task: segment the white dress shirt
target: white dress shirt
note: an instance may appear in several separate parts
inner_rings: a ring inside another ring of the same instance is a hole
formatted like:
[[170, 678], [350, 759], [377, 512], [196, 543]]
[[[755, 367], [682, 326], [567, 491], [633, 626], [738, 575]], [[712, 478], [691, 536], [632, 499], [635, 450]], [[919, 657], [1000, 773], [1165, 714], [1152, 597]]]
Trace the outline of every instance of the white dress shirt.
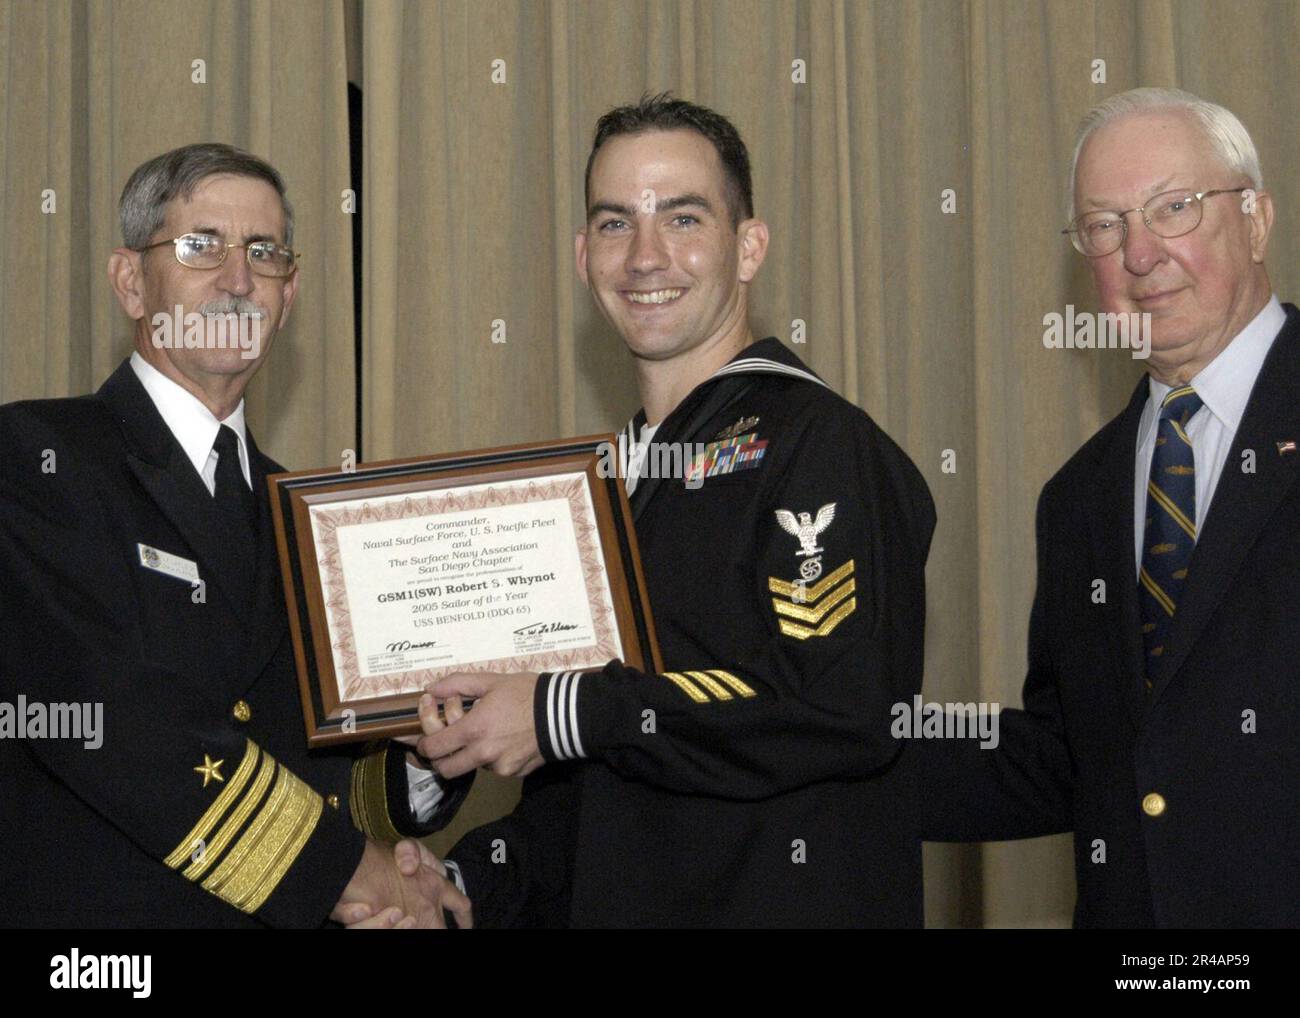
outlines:
[[[1195, 464], [1196, 531], [1199, 536], [1254, 384], [1273, 343], [1285, 323], [1286, 315], [1275, 295], [1259, 313], [1189, 384], [1205, 404], [1189, 421], [1185, 429], [1192, 444]], [[1172, 388], [1149, 376], [1149, 396], [1139, 422], [1134, 483], [1135, 540], [1135, 576], [1140, 574], [1147, 502], [1147, 488], [1154, 451], [1160, 405]]]
[[215, 493], [216, 464], [219, 457], [213, 447], [221, 426], [228, 425], [237, 437], [241, 469], [246, 482], [252, 487], [248, 456], [244, 401], [223, 421], [219, 421], [198, 398], [156, 369], [136, 351], [130, 358], [131, 366], [169, 429], [211, 493]]

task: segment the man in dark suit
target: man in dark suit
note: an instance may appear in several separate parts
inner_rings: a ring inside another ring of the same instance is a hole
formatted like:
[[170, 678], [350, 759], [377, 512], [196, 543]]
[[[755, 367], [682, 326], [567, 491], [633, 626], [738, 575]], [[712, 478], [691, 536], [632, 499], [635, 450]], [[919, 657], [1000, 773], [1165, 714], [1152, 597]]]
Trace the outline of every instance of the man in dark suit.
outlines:
[[1031, 617], [1024, 710], [1003, 710], [996, 750], [961, 739], [922, 742], [924, 834], [936, 840], [993, 840], [1073, 830], [1078, 891], [1075, 924], [1084, 927], [1243, 927], [1300, 925], [1300, 462], [1300, 311], [1274, 298], [1263, 261], [1274, 213], [1248, 132], [1230, 111], [1175, 90], [1140, 89], [1111, 98], [1086, 117], [1075, 153], [1070, 236], [1090, 265], [1104, 312], [1150, 314], [1150, 367], [1124, 411], [1089, 441], [1042, 490], [1037, 519], [1038, 586]]
[[387, 834], [409, 808], [370, 776], [400, 769], [381, 757], [353, 766], [348, 756], [307, 753], [266, 496], [266, 475], [282, 468], [260, 453], [244, 421], [243, 393], [288, 317], [298, 286], [290, 210], [279, 173], [260, 159], [222, 144], [175, 149], [139, 167], [127, 184], [120, 203], [125, 245], [110, 257], [109, 275], [118, 300], [135, 323], [135, 352], [93, 396], [16, 403], [0, 408], [0, 684], [0, 746], [6, 787], [0, 809], [0, 921], [13, 926], [318, 926], [353, 901], [439, 926], [443, 904], [468, 922], [467, 901], [433, 868], [402, 878], [388, 849], [352, 824]]

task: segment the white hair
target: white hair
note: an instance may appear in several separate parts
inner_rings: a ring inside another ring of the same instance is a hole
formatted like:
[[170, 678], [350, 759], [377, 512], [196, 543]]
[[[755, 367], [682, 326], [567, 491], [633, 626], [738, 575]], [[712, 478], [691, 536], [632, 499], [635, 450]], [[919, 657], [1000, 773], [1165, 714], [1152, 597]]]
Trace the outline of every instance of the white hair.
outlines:
[[1247, 130], [1238, 117], [1224, 107], [1178, 89], [1142, 87], [1115, 95], [1094, 107], [1085, 115], [1079, 127], [1069, 174], [1066, 202], [1069, 222], [1076, 217], [1074, 190], [1078, 160], [1084, 144], [1090, 135], [1100, 128], [1122, 117], [1138, 113], [1173, 111], [1188, 114], [1201, 130], [1227, 168], [1235, 174], [1246, 176], [1255, 190], [1263, 190], [1263, 180], [1256, 148]]

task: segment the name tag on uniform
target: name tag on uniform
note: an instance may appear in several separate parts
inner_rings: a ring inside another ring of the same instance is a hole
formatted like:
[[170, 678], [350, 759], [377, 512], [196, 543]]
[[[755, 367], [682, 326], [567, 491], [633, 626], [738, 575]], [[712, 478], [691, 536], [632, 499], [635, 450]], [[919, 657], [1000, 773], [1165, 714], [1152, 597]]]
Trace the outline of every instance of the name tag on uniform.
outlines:
[[192, 583], [199, 581], [199, 575], [196, 562], [143, 544], [138, 542], [137, 546], [141, 566]]

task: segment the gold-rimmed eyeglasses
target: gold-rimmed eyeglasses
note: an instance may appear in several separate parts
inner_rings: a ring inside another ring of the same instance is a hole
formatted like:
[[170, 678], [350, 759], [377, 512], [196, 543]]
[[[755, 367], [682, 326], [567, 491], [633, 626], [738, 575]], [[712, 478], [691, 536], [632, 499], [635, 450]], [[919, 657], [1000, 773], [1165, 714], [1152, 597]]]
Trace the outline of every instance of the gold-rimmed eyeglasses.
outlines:
[[1241, 187], [1229, 189], [1217, 189], [1198, 192], [1179, 190], [1164, 192], [1149, 199], [1144, 206], [1122, 211], [1103, 210], [1085, 213], [1077, 217], [1062, 233], [1069, 235], [1076, 250], [1087, 257], [1094, 258], [1107, 255], [1121, 248], [1127, 234], [1127, 215], [1133, 212], [1140, 213], [1147, 228], [1160, 237], [1170, 239], [1190, 233], [1200, 225], [1203, 215], [1203, 200], [1219, 194], [1244, 192], [1250, 188]]
[[170, 244], [174, 246], [175, 257], [180, 264], [197, 269], [215, 269], [224, 264], [229, 248], [245, 248], [247, 261], [252, 271], [260, 275], [280, 278], [290, 276], [295, 269], [300, 255], [287, 247], [271, 241], [257, 241], [246, 244], [226, 244], [212, 234], [190, 233], [168, 240], [160, 241], [140, 249], [144, 251]]

